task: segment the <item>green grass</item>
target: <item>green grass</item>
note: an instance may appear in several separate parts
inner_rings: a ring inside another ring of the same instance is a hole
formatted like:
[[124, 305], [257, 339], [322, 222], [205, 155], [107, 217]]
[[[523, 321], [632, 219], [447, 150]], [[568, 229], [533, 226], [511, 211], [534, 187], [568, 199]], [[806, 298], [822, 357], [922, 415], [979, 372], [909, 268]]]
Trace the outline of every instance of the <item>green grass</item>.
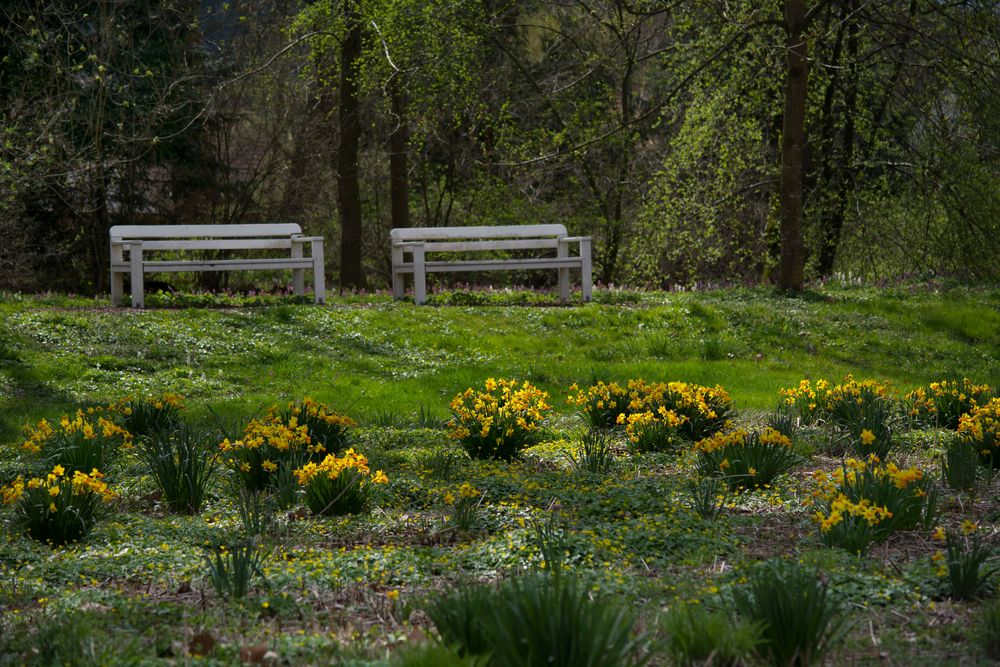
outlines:
[[[187, 661], [194, 636], [206, 628], [216, 642], [209, 664], [239, 664], [241, 650], [265, 645], [288, 664], [384, 665], [418, 637], [436, 634], [425, 612], [444, 591], [540, 569], [544, 554], [535, 531], [540, 521], [553, 521], [559, 532], [560, 569], [636, 613], [638, 632], [653, 638], [669, 631], [668, 611], [699, 604], [723, 619], [757, 563], [777, 556], [793, 559], [822, 572], [837, 607], [850, 610], [850, 633], [830, 651], [833, 664], [876, 662], [883, 653], [913, 664], [986, 663], [975, 631], [985, 603], [944, 599], [929, 530], [904, 532], [862, 558], [825, 547], [803, 501], [811, 497], [810, 472], [836, 468], [840, 460], [822, 455], [822, 434], [804, 461], [765, 490], [723, 496], [718, 514], [704, 519], [690, 501], [697, 456], [687, 448], [678, 453], [629, 454], [621, 433], [610, 435], [615, 464], [603, 475], [575, 470], [570, 457], [584, 430], [565, 402], [568, 384], [638, 377], [724, 385], [735, 401], [741, 425], [756, 424], [778, 401], [777, 391], [806, 377], [838, 380], [845, 374], [888, 379], [903, 390], [951, 376], [1000, 385], [1000, 290], [830, 290], [791, 300], [764, 289], [672, 294], [598, 292], [595, 304], [557, 307], [548, 296], [525, 293], [437, 294], [429, 308], [391, 302], [386, 296], [344, 297], [323, 308], [279, 298], [229, 299], [202, 295], [180, 297], [142, 312], [109, 309], [107, 301], [61, 296], [0, 295], [0, 483], [9, 482], [33, 463], [18, 447], [21, 425], [129, 393], [178, 392], [187, 398], [186, 421], [208, 430], [308, 394], [359, 421], [353, 445], [389, 476], [389, 484], [377, 487], [369, 515], [322, 518], [270, 507], [260, 536], [267, 546], [263, 572], [242, 600], [215, 594], [204, 558], [217, 546], [239, 540], [244, 530], [228, 471], [208, 488], [200, 515], [171, 515], [135, 453], [124, 453], [108, 480], [121, 494], [111, 517], [99, 523], [84, 541], [54, 550], [15, 531], [10, 507], [0, 507], [0, 665], [55, 662], [74, 664], [179, 664]], [[491, 376], [524, 378], [551, 392], [556, 413], [542, 443], [514, 463], [469, 460], [440, 426], [452, 395]], [[1000, 521], [997, 485], [984, 485], [973, 503], [965, 492], [941, 489], [942, 523], [952, 528], [967, 518], [992, 531]], [[937, 479], [943, 431], [908, 432], [893, 455]], [[442, 498], [466, 481], [484, 494], [471, 530], [454, 526]], [[666, 651], [652, 646], [651, 665], [670, 665]]]

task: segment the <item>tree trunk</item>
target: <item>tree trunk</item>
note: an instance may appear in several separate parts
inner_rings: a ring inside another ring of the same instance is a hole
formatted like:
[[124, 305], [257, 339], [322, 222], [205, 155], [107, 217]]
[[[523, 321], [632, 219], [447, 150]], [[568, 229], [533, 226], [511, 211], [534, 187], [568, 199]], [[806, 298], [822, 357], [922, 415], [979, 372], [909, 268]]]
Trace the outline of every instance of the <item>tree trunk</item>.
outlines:
[[803, 239], [803, 156], [804, 152], [808, 72], [808, 47], [804, 34], [806, 19], [805, 0], [785, 0], [784, 7], [787, 36], [787, 65], [782, 145], [782, 166], [780, 178], [780, 231], [781, 243], [778, 285], [784, 290], [801, 291], [804, 280], [805, 250]]
[[857, 20], [847, 15], [856, 11], [856, 1], [852, 0], [845, 8], [845, 21], [849, 21], [848, 30], [848, 54], [842, 146], [843, 150], [834, 202], [828, 219], [823, 229], [823, 244], [821, 248], [818, 265], [818, 271], [821, 276], [828, 276], [832, 274], [846, 215], [847, 204], [854, 186], [853, 158], [856, 132], [855, 125], [858, 91], [858, 47], [860, 26]]
[[394, 77], [390, 82], [390, 99], [391, 109], [396, 125], [389, 138], [390, 201], [391, 205], [391, 222], [393, 228], [404, 228], [410, 226], [409, 203], [408, 158], [407, 154], [409, 137], [409, 129], [407, 124], [404, 93], [400, 88], [398, 78]]
[[358, 89], [359, 64], [362, 47], [362, 27], [360, 21], [360, 9], [358, 0], [344, 0], [344, 12], [347, 31], [341, 46], [339, 125], [340, 135], [338, 150], [338, 198], [341, 227], [340, 268], [340, 288], [367, 288], [362, 261], [362, 242], [363, 234], [359, 177], [359, 144], [362, 131], [359, 112]]

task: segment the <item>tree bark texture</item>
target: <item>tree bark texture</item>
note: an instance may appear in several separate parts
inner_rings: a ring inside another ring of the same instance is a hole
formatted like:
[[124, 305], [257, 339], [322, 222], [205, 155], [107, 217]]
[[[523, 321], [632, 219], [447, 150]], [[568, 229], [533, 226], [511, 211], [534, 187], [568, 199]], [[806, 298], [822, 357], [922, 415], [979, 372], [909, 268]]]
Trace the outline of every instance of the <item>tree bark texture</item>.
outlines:
[[358, 95], [359, 64], [362, 48], [362, 27], [360, 21], [360, 8], [357, 0], [344, 0], [344, 11], [347, 28], [341, 47], [339, 94], [340, 98], [339, 111], [340, 132], [338, 150], [338, 198], [341, 228], [340, 265], [340, 289], [366, 288], [367, 284], [362, 262], [362, 247], [363, 233], [359, 173], [359, 144], [362, 131]]
[[805, 37], [806, 11], [804, 0], [785, 0], [784, 7], [787, 41], [786, 46], [786, 71], [780, 183], [780, 254], [778, 286], [784, 290], [801, 291], [804, 281], [805, 251], [803, 236], [803, 160], [806, 132], [806, 115], [808, 72], [808, 45]]

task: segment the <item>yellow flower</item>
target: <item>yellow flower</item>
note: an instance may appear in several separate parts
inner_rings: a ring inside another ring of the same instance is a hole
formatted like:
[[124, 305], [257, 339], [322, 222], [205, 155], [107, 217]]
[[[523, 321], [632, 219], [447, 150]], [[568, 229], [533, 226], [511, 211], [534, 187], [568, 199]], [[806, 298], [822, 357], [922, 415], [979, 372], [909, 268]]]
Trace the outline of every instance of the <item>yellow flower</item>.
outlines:
[[932, 539], [940, 541], [943, 541], [947, 539], [945, 530], [943, 526], [938, 526], [935, 530], [932, 535]]
[[399, 597], [400, 593], [398, 589], [394, 589], [386, 592], [386, 597], [391, 601], [396, 601]]
[[867, 446], [872, 444], [876, 439], [874, 434], [871, 430], [867, 429], [863, 429], [860, 435], [860, 439], [863, 445]]
[[963, 534], [968, 535], [976, 531], [979, 527], [977, 523], [972, 521], [968, 519], [962, 521], [960, 528]]
[[455, 502], [455, 496], [451, 492], [447, 492], [443, 498], [443, 502], [449, 506]]

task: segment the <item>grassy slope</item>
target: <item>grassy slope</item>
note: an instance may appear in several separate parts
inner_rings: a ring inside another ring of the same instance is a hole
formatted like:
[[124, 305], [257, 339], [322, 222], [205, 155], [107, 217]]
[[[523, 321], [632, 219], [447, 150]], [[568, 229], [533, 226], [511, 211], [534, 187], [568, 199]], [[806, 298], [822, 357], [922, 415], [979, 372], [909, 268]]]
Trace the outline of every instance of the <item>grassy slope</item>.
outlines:
[[372, 412], [411, 414], [423, 408], [443, 417], [450, 395], [491, 375], [529, 378], [559, 396], [568, 384], [600, 379], [677, 379], [726, 386], [740, 407], [767, 408], [774, 404], [778, 387], [794, 385], [802, 376], [839, 378], [847, 373], [886, 378], [905, 388], [950, 375], [965, 375], [990, 384], [1000, 384], [1000, 292], [954, 290], [947, 292], [832, 291], [806, 299], [788, 299], [759, 290], [642, 296], [622, 305], [601, 303], [579, 307], [456, 306], [419, 308], [375, 298], [368, 305], [338, 304], [325, 308], [275, 302], [266, 307], [238, 309], [154, 309], [143, 312], [107, 309], [103, 303], [80, 299], [0, 298], [0, 396], [6, 405], [0, 417], [0, 443], [14, 440], [23, 421], [60, 412], [76, 402], [104, 400], [126, 392], [174, 390], [217, 411], [240, 413], [282, 398], [308, 394], [362, 418]]
[[[834, 657], [837, 663], [877, 662], [884, 653], [910, 664], [973, 664], [981, 660], [970, 636], [983, 603], [942, 600], [930, 558], [935, 548], [924, 530], [900, 535], [862, 560], [822, 546], [803, 500], [809, 496], [808, 471], [837, 462], [818, 455], [768, 491], [741, 495], [717, 521], [700, 520], [686, 507], [685, 484], [692, 474], [690, 456], [622, 457], [617, 471], [605, 480], [572, 473], [564, 460], [575, 431], [561, 400], [566, 385], [596, 378], [684, 379], [727, 386], [740, 408], [772, 408], [778, 389], [804, 377], [878, 376], [905, 387], [957, 374], [1000, 385], [1000, 291], [898, 292], [850, 290], [789, 300], [760, 290], [670, 295], [601, 295], [605, 303], [569, 308], [484, 305], [419, 308], [378, 298], [321, 308], [278, 301], [256, 308], [151, 309], [145, 312], [113, 311], [89, 299], [5, 297], [0, 306], [0, 446], [6, 445], [0, 475], [7, 479], [30, 462], [15, 452], [20, 425], [88, 401], [102, 401], [130, 391], [176, 390], [188, 397], [194, 422], [211, 410], [236, 417], [283, 398], [310, 394], [360, 418], [356, 445], [391, 476], [377, 512], [347, 519], [278, 520], [267, 585], [244, 603], [222, 603], [205, 581], [204, 546], [236, 537], [239, 523], [225, 484], [217, 483], [201, 516], [173, 517], [149, 497], [153, 483], [129, 456], [110, 474], [123, 496], [115, 514], [82, 543], [54, 551], [7, 529], [0, 539], [0, 611], [11, 612], [0, 628], [0, 664], [12, 664], [36, 646], [75, 664], [178, 661], [197, 628], [208, 627], [221, 642], [213, 654], [220, 663], [238, 664], [240, 647], [266, 645], [294, 664], [324, 664], [350, 656], [367, 665], [420, 626], [426, 596], [464, 577], [490, 579], [540, 560], [527, 520], [556, 513], [566, 531], [573, 570], [625, 601], [641, 616], [643, 629], [657, 634], [663, 608], [695, 599], [723, 605], [756, 560], [790, 554], [827, 572], [838, 600], [852, 608], [853, 631]], [[421, 408], [443, 418], [450, 395], [491, 375], [523, 376], [546, 385], [563, 415], [551, 432], [556, 441], [534, 448], [526, 461], [509, 465], [440, 458], [455, 447], [443, 432], [405, 424]], [[442, 522], [441, 495], [467, 480], [486, 493], [479, 531], [458, 535]], [[991, 529], [998, 517], [996, 484], [974, 501], [946, 492], [944, 523], [970, 518]], [[934, 468], [940, 432], [916, 432], [900, 448], [900, 461]], [[500, 299], [520, 303], [523, 294]]]

